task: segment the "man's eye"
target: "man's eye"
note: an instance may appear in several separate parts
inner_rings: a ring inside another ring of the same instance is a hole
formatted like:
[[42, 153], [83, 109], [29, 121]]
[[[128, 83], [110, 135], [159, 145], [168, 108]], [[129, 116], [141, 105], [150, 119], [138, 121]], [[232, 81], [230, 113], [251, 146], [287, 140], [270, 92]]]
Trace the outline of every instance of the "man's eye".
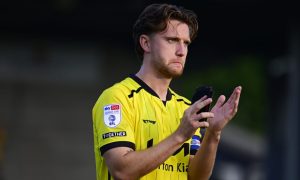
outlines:
[[184, 42], [185, 46], [187, 46], [187, 48], [190, 44], [190, 42]]
[[169, 44], [170, 43], [172, 43], [177, 42], [173, 39], [168, 39]]

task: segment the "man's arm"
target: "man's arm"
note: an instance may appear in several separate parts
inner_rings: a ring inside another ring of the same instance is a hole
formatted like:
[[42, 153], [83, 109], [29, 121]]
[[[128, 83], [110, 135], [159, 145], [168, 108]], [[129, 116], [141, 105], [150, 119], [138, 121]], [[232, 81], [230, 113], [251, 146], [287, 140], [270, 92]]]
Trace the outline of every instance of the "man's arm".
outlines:
[[205, 112], [198, 114], [196, 112], [213, 101], [209, 97], [209, 99], [202, 98], [195, 103], [189, 108], [185, 112], [183, 117], [181, 123], [176, 131], [167, 138], [162, 141], [156, 145], [147, 149], [138, 151], [133, 151], [132, 149], [124, 147], [120, 147], [111, 149], [104, 153], [104, 158], [109, 170], [111, 174], [116, 180], [121, 179], [137, 179], [152, 171], [165, 161], [169, 157], [178, 149], [179, 149], [184, 142], [192, 136], [199, 127], [207, 127], [209, 123], [205, 122], [199, 122], [199, 119], [208, 118], [212, 118], [214, 115], [210, 112]]
[[176, 134], [173, 134], [158, 144], [150, 148], [143, 150], [137, 151], [133, 151], [132, 149], [125, 147], [120, 147], [111, 149], [104, 153], [104, 158], [107, 165], [111, 174], [116, 180], [121, 179], [123, 180], [128, 179], [137, 179], [150, 172], [156, 168], [162, 163], [178, 149], [185, 141]]
[[225, 96], [220, 96], [215, 106], [211, 110], [214, 114], [214, 118], [208, 119], [209, 125], [200, 148], [196, 155], [191, 160], [189, 164], [189, 179], [192, 180], [196, 179], [199, 180], [207, 180], [211, 175], [214, 166], [216, 154], [222, 130], [226, 125], [235, 115], [237, 111], [241, 92], [241, 88], [240, 86], [235, 89], [230, 97], [225, 104]]

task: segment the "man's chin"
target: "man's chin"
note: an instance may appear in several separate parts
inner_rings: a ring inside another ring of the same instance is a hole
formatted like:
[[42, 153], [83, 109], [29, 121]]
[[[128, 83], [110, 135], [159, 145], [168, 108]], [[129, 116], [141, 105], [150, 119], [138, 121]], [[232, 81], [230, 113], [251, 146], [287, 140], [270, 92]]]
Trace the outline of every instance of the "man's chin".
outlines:
[[183, 71], [174, 71], [169, 73], [171, 77], [171, 78], [175, 78], [180, 77], [183, 73]]
[[183, 73], [183, 69], [182, 68], [180, 69], [165, 69], [161, 71], [160, 71], [163, 75], [164, 73], [164, 76], [171, 79], [174, 78], [180, 77]]
[[177, 78], [181, 76], [183, 74], [181, 73], [180, 74], [176, 74], [172, 77], [174, 78]]

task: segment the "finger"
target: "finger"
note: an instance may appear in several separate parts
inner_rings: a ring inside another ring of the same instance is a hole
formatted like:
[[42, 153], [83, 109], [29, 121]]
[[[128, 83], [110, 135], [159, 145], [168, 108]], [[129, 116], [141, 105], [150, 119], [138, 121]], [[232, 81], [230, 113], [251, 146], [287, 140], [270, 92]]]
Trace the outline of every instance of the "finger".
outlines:
[[198, 127], [203, 128], [208, 128], [209, 127], [209, 123], [206, 121], [200, 121], [202, 122], [199, 121], [197, 125]]
[[236, 94], [235, 90], [234, 90], [227, 101], [227, 103], [231, 104]]
[[192, 111], [190, 112], [193, 114], [198, 112], [199, 110], [208, 105], [212, 102], [212, 98], [208, 98], [204, 100], [201, 101], [202, 97], [201, 99], [197, 101], [192, 105], [193, 107]]
[[215, 106], [219, 108], [222, 107], [226, 99], [227, 98], [223, 95], [219, 96], [219, 97], [217, 101]]
[[238, 110], [238, 106], [241, 92], [241, 86], [239, 86], [235, 89], [234, 93], [235, 93], [234, 97], [235, 95], [234, 99], [231, 100], [231, 103], [228, 102], [228, 104], [230, 108], [231, 109], [230, 114], [232, 117], [236, 114]]
[[236, 101], [235, 101], [238, 105], [240, 97], [242, 89], [242, 88], [240, 85], [238, 88], [237, 86], [236, 93]]
[[239, 97], [236, 97], [240, 94], [241, 90], [241, 86], [237, 86], [239, 87], [236, 87], [228, 100], [229, 105], [230, 104], [234, 102], [232, 101], [234, 101]]
[[199, 100], [197, 100], [194, 104], [205, 100], [206, 98], [207, 100], [207, 95], [202, 96]]
[[210, 112], [202, 112], [198, 114], [197, 115], [195, 120], [199, 120], [198, 121], [202, 119], [213, 118], [214, 117], [214, 113]]
[[197, 101], [195, 102], [198, 102], [199, 100], [199, 102], [204, 100], [207, 99], [207, 95], [205, 95], [202, 97]]
[[237, 86], [236, 94], [236, 98], [234, 102], [234, 107], [236, 113], [238, 108], [240, 96], [241, 95], [241, 91], [242, 89], [240, 85], [238, 88]]

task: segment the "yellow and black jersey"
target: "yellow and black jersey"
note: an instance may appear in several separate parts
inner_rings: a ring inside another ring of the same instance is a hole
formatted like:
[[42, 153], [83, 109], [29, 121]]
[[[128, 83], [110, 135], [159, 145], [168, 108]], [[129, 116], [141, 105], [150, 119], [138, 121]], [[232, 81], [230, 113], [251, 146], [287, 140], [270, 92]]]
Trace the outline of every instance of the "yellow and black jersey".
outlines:
[[[96, 162], [97, 180], [106, 180], [113, 179], [110, 174], [104, 161], [102, 155], [108, 150], [115, 147], [129, 147], [135, 150], [142, 150], [151, 147], [166, 138], [176, 130], [179, 125], [184, 112], [190, 106], [190, 101], [185, 98], [180, 96], [169, 88], [166, 101], [162, 101], [158, 96], [151, 88], [135, 75], [131, 76], [107, 89], [103, 92], [97, 101], [93, 109], [94, 147]], [[187, 171], [190, 155], [196, 152], [194, 146], [199, 147], [200, 143], [196, 138], [185, 143], [170, 157], [163, 163], [150, 173], [142, 177], [141, 180], [177, 180], [187, 179]]]

